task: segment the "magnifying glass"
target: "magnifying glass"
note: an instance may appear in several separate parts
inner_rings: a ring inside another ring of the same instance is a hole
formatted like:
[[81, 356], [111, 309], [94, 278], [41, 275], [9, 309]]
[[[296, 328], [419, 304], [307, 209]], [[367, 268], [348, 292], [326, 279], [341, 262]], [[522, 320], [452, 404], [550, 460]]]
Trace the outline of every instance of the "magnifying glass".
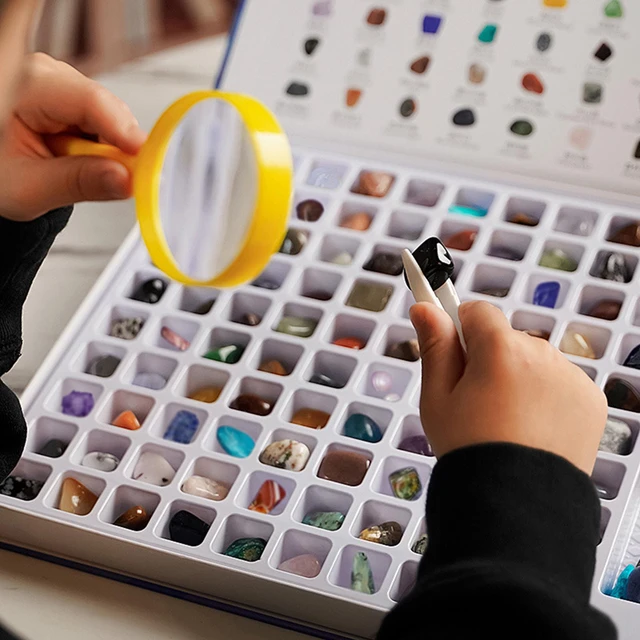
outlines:
[[66, 135], [52, 136], [46, 142], [55, 155], [85, 155], [106, 157], [124, 164], [132, 174], [137, 217], [143, 239], [155, 265], [171, 278], [188, 286], [233, 287], [254, 279], [262, 272], [273, 254], [277, 252], [285, 236], [292, 195], [293, 165], [291, 150], [286, 135], [273, 114], [260, 102], [248, 96], [215, 91], [198, 91], [182, 97], [167, 109], [157, 122], [139, 154], [133, 157], [112, 146]]

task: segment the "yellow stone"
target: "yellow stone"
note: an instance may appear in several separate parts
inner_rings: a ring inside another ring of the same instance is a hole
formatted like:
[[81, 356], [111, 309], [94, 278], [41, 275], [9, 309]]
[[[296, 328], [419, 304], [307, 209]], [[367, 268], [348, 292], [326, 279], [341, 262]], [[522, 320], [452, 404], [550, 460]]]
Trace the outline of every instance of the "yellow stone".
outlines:
[[219, 397], [221, 393], [222, 389], [217, 387], [204, 387], [199, 389], [192, 394], [188, 396], [190, 399], [202, 402], [208, 403], [212, 403], [216, 401]]
[[597, 359], [597, 357], [592, 346], [587, 338], [581, 334], [573, 331], [567, 330], [564, 335], [561, 342], [560, 349], [565, 353], [576, 356], [592, 359]]
[[544, 6], [551, 8], [563, 8], [567, 6], [568, 0], [543, 0]]

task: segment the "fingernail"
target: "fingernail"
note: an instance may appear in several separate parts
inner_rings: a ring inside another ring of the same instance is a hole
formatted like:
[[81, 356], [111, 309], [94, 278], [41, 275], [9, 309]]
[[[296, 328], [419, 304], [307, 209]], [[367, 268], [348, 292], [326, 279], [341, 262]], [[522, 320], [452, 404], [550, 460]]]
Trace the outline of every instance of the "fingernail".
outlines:
[[129, 197], [129, 192], [128, 177], [117, 171], [107, 171], [103, 177], [103, 182], [107, 196], [114, 199], [125, 199]]

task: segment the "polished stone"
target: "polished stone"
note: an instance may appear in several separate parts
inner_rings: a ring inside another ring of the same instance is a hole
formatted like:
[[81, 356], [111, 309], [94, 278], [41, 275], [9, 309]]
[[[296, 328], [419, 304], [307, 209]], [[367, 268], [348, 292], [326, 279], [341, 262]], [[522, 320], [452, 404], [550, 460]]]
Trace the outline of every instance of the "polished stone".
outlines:
[[330, 531], [335, 531], [341, 528], [345, 518], [345, 515], [337, 511], [329, 512], [316, 511], [314, 512], [307, 513], [302, 520], [303, 524], [319, 528]]
[[153, 390], [159, 390], [164, 388], [167, 383], [167, 379], [163, 376], [157, 373], [149, 372], [141, 372], [136, 374], [132, 381], [133, 385], [139, 386]]
[[614, 598], [623, 599], [626, 593], [629, 577], [636, 567], [632, 564], [628, 564], [625, 568], [619, 575], [613, 588], [609, 595]]
[[393, 292], [393, 287], [378, 283], [360, 281], [356, 281], [351, 291], [345, 305], [370, 311], [377, 312], [383, 311], [386, 307]]
[[623, 364], [624, 366], [629, 367], [640, 370], [640, 343], [630, 351]]
[[375, 587], [372, 570], [367, 555], [361, 552], [356, 552], [353, 559], [351, 578], [351, 589], [368, 595], [375, 593]]
[[255, 326], [259, 325], [262, 319], [261, 317], [254, 313], [246, 313], [239, 319], [239, 323], [244, 324], [248, 326]]
[[295, 412], [290, 421], [291, 423], [314, 429], [322, 429], [327, 425], [331, 414], [320, 410], [309, 408], [302, 408]]
[[105, 378], [111, 377], [116, 370], [121, 361], [121, 359], [111, 355], [104, 355], [94, 358], [88, 365], [86, 372], [89, 374]]
[[523, 76], [522, 81], [522, 85], [525, 90], [537, 94], [542, 95], [545, 90], [543, 82], [540, 79], [535, 73], [528, 73]]
[[420, 536], [413, 544], [410, 549], [415, 553], [423, 556], [426, 551], [428, 546], [428, 535], [425, 533]]
[[279, 570], [308, 578], [314, 578], [321, 572], [322, 565], [316, 556], [309, 554], [302, 554], [304, 555], [299, 555], [282, 562], [278, 567]]
[[362, 94], [362, 90], [357, 88], [349, 88], [346, 93], [345, 102], [347, 107], [351, 108], [356, 106], [360, 100]]
[[231, 543], [224, 552], [224, 555], [250, 562], [258, 561], [261, 557], [267, 543], [267, 541], [261, 538], [240, 538]]
[[452, 121], [454, 125], [461, 126], [471, 126], [476, 123], [476, 119], [475, 114], [473, 110], [467, 108], [457, 111], [453, 116]]
[[169, 536], [172, 541], [194, 547], [202, 544], [209, 530], [210, 525], [190, 512], [185, 510], [180, 510], [173, 515], [169, 522]]
[[295, 229], [289, 229], [278, 252], [287, 255], [298, 255], [303, 249], [308, 241], [309, 235], [307, 232]]
[[622, 306], [622, 302], [617, 300], [603, 300], [595, 304], [586, 315], [597, 318], [611, 321], [616, 319], [619, 315]]
[[486, 24], [478, 34], [478, 41], [485, 44], [493, 43], [497, 35], [498, 30], [498, 26], [494, 24]]
[[378, 525], [374, 525], [361, 531], [358, 537], [361, 539], [381, 544], [387, 546], [396, 546], [401, 541], [403, 533], [403, 529], [401, 525], [393, 520], [388, 522], [384, 522]]
[[114, 321], [111, 326], [109, 335], [120, 339], [131, 340], [135, 339], [140, 332], [144, 324], [144, 319], [140, 317], [134, 317], [130, 318], [125, 318]]
[[68, 444], [58, 439], [50, 439], [36, 452], [40, 455], [52, 458], [58, 458], [63, 455], [67, 448]]
[[199, 426], [199, 420], [196, 414], [190, 411], [184, 410], [179, 410], [170, 422], [163, 436], [164, 439], [182, 444], [189, 444], [192, 440]]
[[236, 364], [241, 358], [244, 352], [244, 347], [239, 345], [232, 344], [226, 345], [207, 351], [204, 355], [205, 358], [219, 362], [230, 364]]
[[613, 51], [610, 45], [603, 42], [599, 46], [594, 53], [594, 57], [602, 62], [606, 62], [613, 55]]
[[310, 56], [315, 52], [321, 41], [317, 38], [308, 38], [304, 43], [303, 47], [306, 54]]
[[320, 219], [324, 212], [324, 206], [318, 200], [312, 199], [307, 199], [300, 202], [296, 205], [296, 214], [299, 219], [309, 222], [315, 222]]
[[221, 501], [228, 495], [229, 487], [221, 482], [203, 476], [193, 475], [182, 484], [181, 490], [186, 493], [194, 496], [217, 501]]
[[640, 222], [635, 222], [625, 226], [610, 236], [608, 239], [611, 242], [623, 244], [635, 247], [640, 247]]
[[633, 385], [623, 379], [617, 378], [612, 378], [606, 383], [604, 391], [610, 407], [621, 409], [638, 413], [640, 410], [640, 395]]
[[578, 262], [564, 251], [561, 249], [556, 248], [545, 250], [540, 258], [539, 265], [548, 268], [572, 272], [576, 270], [578, 266]]
[[327, 452], [322, 461], [318, 473], [318, 477], [339, 483], [351, 486], [356, 486], [361, 484], [370, 465], [370, 460], [362, 454], [353, 451], [334, 449]]
[[273, 403], [266, 399], [260, 397], [254, 394], [241, 394], [234, 399], [230, 404], [230, 408], [240, 411], [242, 411], [256, 415], [263, 416], [270, 414], [273, 408]]
[[366, 415], [359, 413], [354, 413], [348, 417], [344, 425], [343, 432], [345, 436], [373, 443], [379, 442], [382, 438], [383, 434], [378, 424], [373, 419]]
[[83, 516], [89, 514], [97, 502], [98, 496], [92, 492], [85, 486], [73, 478], [69, 477], [63, 481], [60, 496], [58, 508], [63, 511], [77, 515]]
[[362, 171], [357, 182], [352, 191], [359, 194], [378, 198], [385, 197], [391, 188], [395, 180], [395, 176], [389, 173], [374, 171]]
[[382, 393], [386, 393], [390, 391], [392, 387], [393, 381], [392, 376], [385, 371], [374, 371], [371, 375], [370, 381], [373, 388], [376, 392]]
[[566, 330], [563, 336], [560, 346], [560, 350], [567, 354], [592, 359], [598, 359], [590, 341], [587, 336], [571, 330]]
[[620, 0], [611, 0], [604, 6], [604, 13], [606, 17], [613, 18], [622, 18], [624, 14], [622, 4]]
[[486, 68], [480, 64], [474, 63], [469, 66], [468, 73], [468, 79], [470, 83], [475, 84], [481, 84], [485, 81], [486, 77]]
[[383, 25], [387, 17], [387, 13], [385, 9], [379, 8], [373, 8], [369, 13], [366, 20], [369, 25], [375, 26], [379, 26]]
[[309, 85], [305, 83], [299, 82], [291, 82], [286, 89], [286, 93], [294, 97], [303, 97], [308, 95], [310, 91]]
[[217, 428], [216, 436], [218, 441], [223, 450], [231, 456], [239, 458], [245, 458], [249, 456], [253, 450], [255, 443], [253, 439], [247, 434], [240, 430], [230, 426], [221, 426]]
[[541, 306], [552, 309], [555, 308], [559, 297], [561, 287], [559, 283], [551, 281], [553, 282], [544, 282], [537, 285], [534, 291], [532, 301], [534, 305]]
[[366, 345], [365, 341], [357, 337], [351, 336], [347, 336], [335, 339], [332, 344], [346, 348], [357, 350], [363, 349]]
[[583, 101], [587, 104], [600, 104], [602, 100], [603, 94], [603, 87], [600, 83], [588, 82], [583, 85]]
[[508, 219], [508, 222], [525, 226], [537, 226], [539, 223], [539, 219], [535, 217], [521, 212], [512, 214]]
[[153, 278], [142, 283], [137, 287], [131, 297], [133, 300], [153, 304], [157, 303], [165, 293], [167, 286], [166, 282], [159, 278]]
[[289, 372], [281, 362], [277, 360], [269, 360], [261, 363], [258, 369], [260, 371], [280, 376], [285, 376], [289, 375]]
[[434, 454], [432, 449], [425, 435], [417, 435], [415, 436], [409, 436], [405, 438], [398, 444], [398, 449], [426, 456], [433, 456]]
[[422, 29], [424, 34], [434, 35], [438, 32], [442, 24], [442, 17], [438, 15], [430, 14], [426, 14], [423, 19]]
[[422, 489], [421, 481], [415, 468], [411, 467], [407, 467], [399, 470], [393, 473], [389, 476], [389, 481], [394, 495], [399, 498], [406, 500], [412, 500], [418, 497]]
[[553, 41], [552, 34], [545, 32], [540, 34], [536, 40], [536, 48], [539, 52], [543, 53], [549, 50], [552, 45]]
[[261, 453], [259, 459], [261, 463], [274, 467], [298, 472], [304, 469], [310, 456], [310, 451], [308, 446], [301, 442], [290, 439], [285, 439], [278, 441], [272, 442]]
[[264, 514], [269, 514], [286, 496], [286, 492], [283, 487], [272, 480], [266, 480], [260, 487], [255, 497], [248, 507], [249, 510]]
[[449, 236], [446, 240], [442, 241], [447, 248], [462, 251], [468, 251], [473, 245], [477, 236], [477, 231], [474, 229], [466, 229]]
[[515, 134], [524, 137], [530, 136], [534, 132], [535, 128], [533, 123], [531, 121], [523, 119], [518, 119], [513, 122], [510, 127], [510, 131]]
[[134, 412], [129, 410], [125, 410], [116, 416], [116, 418], [112, 421], [112, 425], [117, 427], [122, 428], [129, 430], [137, 430], [141, 428], [141, 424]]
[[338, 389], [342, 388], [346, 385], [342, 382], [338, 381], [330, 376], [323, 373], [318, 372], [311, 375], [308, 382], [312, 383], [317, 384], [331, 388]]
[[107, 472], [111, 472], [115, 470], [120, 463], [120, 459], [112, 454], [104, 452], [95, 451], [86, 454], [81, 461], [81, 465], [92, 469]]
[[209, 386], [205, 387], [201, 387], [189, 395], [188, 398], [197, 401], [207, 403], [212, 403], [217, 401], [222, 391], [222, 388], [213, 386]]
[[190, 341], [181, 336], [176, 332], [172, 330], [167, 326], [163, 326], [160, 332], [163, 339], [172, 346], [181, 351], [185, 351], [189, 349], [190, 345]]
[[16, 475], [10, 475], [2, 482], [0, 482], [0, 495], [9, 496], [26, 501], [30, 501], [36, 498], [42, 489], [45, 482]]
[[402, 117], [407, 118], [412, 116], [416, 112], [417, 108], [417, 102], [413, 99], [409, 98], [404, 100], [401, 104], [399, 108], [399, 112]]
[[620, 455], [626, 455], [630, 453], [632, 444], [632, 433], [631, 429], [627, 423], [621, 420], [609, 417], [607, 420], [602, 438], [599, 445], [599, 450], [610, 453]]
[[411, 62], [410, 66], [410, 70], [414, 73], [419, 74], [424, 74], [427, 70], [431, 61], [429, 56], [420, 56]]
[[91, 412], [95, 404], [93, 394], [86, 392], [82, 392], [73, 390], [62, 398], [61, 408], [63, 414], [78, 417], [85, 417]]
[[381, 273], [386, 275], [395, 276], [400, 275], [403, 271], [403, 262], [400, 254], [387, 252], [380, 252], [371, 257], [365, 264], [363, 267], [366, 270]]
[[610, 252], [602, 255], [594, 268], [593, 275], [600, 278], [621, 283], [628, 283], [631, 279], [632, 275], [626, 264], [625, 259], [623, 255], [615, 252]]
[[162, 455], [150, 451], [146, 451], [141, 454], [135, 466], [132, 475], [132, 479], [158, 486], [165, 486], [169, 484], [175, 476], [175, 471], [171, 465]]
[[358, 231], [366, 231], [370, 226], [373, 219], [369, 213], [362, 211], [364, 212], [358, 212], [345, 216], [341, 221], [339, 225], [340, 227]]
[[134, 531], [141, 531], [146, 527], [150, 519], [150, 516], [142, 506], [133, 506], [124, 512], [115, 520], [113, 524]]
[[388, 346], [385, 352], [386, 356], [410, 362], [415, 362], [419, 360], [420, 354], [420, 348], [417, 339], [410, 340], [393, 343]]
[[314, 332], [317, 326], [317, 320], [310, 318], [291, 316], [283, 316], [276, 327], [276, 331], [290, 335], [303, 338], [310, 337]]

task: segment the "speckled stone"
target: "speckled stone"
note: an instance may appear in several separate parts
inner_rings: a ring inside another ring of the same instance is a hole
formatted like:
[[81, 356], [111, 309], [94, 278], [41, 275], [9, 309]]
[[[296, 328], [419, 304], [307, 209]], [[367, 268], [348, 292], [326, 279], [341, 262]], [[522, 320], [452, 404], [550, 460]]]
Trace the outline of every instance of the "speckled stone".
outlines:
[[141, 428], [141, 424], [134, 412], [127, 410], [117, 415], [111, 424], [117, 427], [122, 428], [133, 431]]
[[630, 453], [632, 442], [632, 432], [628, 424], [621, 420], [609, 417], [607, 420], [603, 435], [599, 447], [600, 451], [608, 452], [613, 454], [624, 455]]
[[419, 360], [420, 354], [419, 344], [416, 338], [411, 340], [403, 341], [391, 344], [387, 348], [385, 352], [386, 356], [410, 362], [415, 362]]
[[599, 104], [602, 102], [603, 94], [603, 87], [601, 84], [592, 82], [586, 82], [583, 86], [583, 101], [587, 104]]
[[384, 522], [378, 525], [374, 525], [361, 531], [358, 537], [361, 539], [381, 544], [387, 546], [396, 546], [401, 541], [403, 534], [403, 529], [401, 525], [393, 520], [388, 522]]
[[228, 495], [229, 487], [221, 482], [203, 476], [193, 475], [184, 482], [181, 489], [185, 493], [199, 497], [217, 501], [223, 500]]
[[91, 512], [99, 497], [81, 483], [73, 478], [69, 477], [63, 480], [58, 508], [63, 511], [77, 515], [83, 516]]
[[86, 392], [82, 392], [73, 390], [62, 398], [61, 409], [63, 414], [78, 417], [85, 417], [91, 412], [95, 404], [93, 394]]
[[290, 316], [283, 316], [276, 327], [276, 331], [290, 335], [303, 338], [310, 337], [314, 332], [317, 326], [317, 320], [309, 318]]
[[172, 541], [194, 547], [202, 544], [209, 530], [210, 525], [190, 512], [185, 510], [180, 510], [173, 515], [169, 522], [169, 536]]
[[164, 388], [167, 383], [167, 379], [158, 373], [148, 372], [141, 372], [136, 374], [132, 381], [133, 385], [139, 386], [153, 390], [159, 390]]
[[364, 265], [363, 269], [392, 276], [400, 275], [403, 271], [402, 255], [388, 252], [380, 252], [371, 257]]
[[627, 266], [623, 255], [616, 252], [609, 252], [602, 255], [595, 266], [592, 274], [597, 277], [604, 279], [621, 283], [628, 283], [631, 279], [631, 274]]
[[312, 199], [307, 199], [298, 203], [296, 207], [296, 214], [299, 219], [309, 222], [315, 222], [320, 219], [324, 212], [324, 206], [318, 200]]
[[122, 360], [112, 355], [104, 355], [94, 358], [89, 364], [86, 371], [86, 373], [100, 377], [107, 378], [113, 375]]
[[399, 470], [393, 473], [389, 477], [389, 481], [394, 495], [399, 498], [406, 500], [412, 500], [418, 497], [423, 489], [416, 469], [412, 467], [408, 467]]
[[302, 521], [304, 524], [330, 531], [335, 531], [341, 528], [345, 518], [345, 515], [336, 511], [331, 512], [311, 512], [305, 515]]
[[119, 458], [114, 455], [109, 453], [96, 451], [88, 453], [82, 458], [81, 465], [93, 469], [105, 472], [110, 472], [115, 470], [118, 466], [120, 462]]
[[314, 578], [321, 572], [322, 565], [316, 556], [309, 554], [302, 554], [289, 559], [281, 563], [278, 567], [279, 570], [308, 578]]
[[66, 450], [68, 444], [58, 439], [51, 439], [44, 444], [37, 452], [40, 456], [41, 455], [52, 458], [58, 458], [62, 456]]
[[111, 326], [109, 334], [110, 336], [126, 340], [134, 340], [140, 332], [144, 324], [144, 319], [141, 317], [133, 317], [131, 318], [125, 318], [114, 321]]
[[367, 442], [376, 443], [382, 439], [382, 431], [376, 422], [368, 416], [360, 413], [354, 413], [348, 417], [344, 425], [343, 432], [345, 436], [356, 439], [362, 440]]
[[586, 315], [606, 320], [612, 321], [618, 318], [622, 305], [622, 301], [612, 300], [603, 300], [595, 304]]
[[230, 404], [230, 408], [240, 411], [242, 411], [256, 415], [263, 416], [269, 415], [273, 409], [273, 405], [270, 401], [253, 394], [241, 394], [234, 399]]
[[270, 443], [262, 452], [259, 458], [261, 463], [275, 467], [292, 471], [302, 471], [305, 467], [310, 456], [310, 450], [306, 444], [290, 439], [286, 439]]
[[133, 506], [125, 511], [115, 520], [113, 524], [130, 530], [137, 531], [143, 530], [148, 524], [150, 518], [143, 506]]
[[386, 307], [393, 292], [393, 287], [386, 285], [377, 283], [361, 281], [357, 281], [353, 286], [346, 303], [349, 306], [375, 312], [383, 311]]
[[229, 545], [224, 552], [224, 555], [250, 562], [258, 561], [261, 557], [267, 542], [261, 538], [239, 538]]
[[375, 587], [372, 570], [367, 555], [361, 552], [356, 552], [353, 559], [351, 578], [351, 589], [369, 595], [375, 593]]
[[30, 501], [36, 498], [42, 489], [44, 482], [17, 475], [9, 475], [4, 481], [0, 483], [0, 495], [8, 496], [26, 501]]
[[330, 413], [315, 409], [309, 408], [302, 408], [295, 412], [290, 421], [291, 423], [314, 429], [321, 429], [326, 426], [330, 418]]
[[398, 449], [426, 456], [434, 456], [433, 451], [425, 435], [417, 435], [415, 436], [409, 436], [405, 438], [398, 444]]
[[199, 420], [196, 414], [190, 411], [180, 409], [172, 419], [163, 435], [163, 439], [182, 444], [188, 444], [192, 441], [199, 426]]
[[413, 544], [411, 548], [412, 551], [420, 555], [424, 555], [426, 551], [428, 544], [428, 535], [425, 533], [420, 536]]
[[253, 450], [255, 443], [253, 439], [247, 434], [240, 430], [230, 426], [220, 426], [217, 430], [216, 435], [218, 442], [225, 452], [234, 457], [241, 458], [245, 458], [249, 456]]
[[352, 191], [359, 194], [372, 197], [381, 198], [385, 197], [391, 188], [395, 180], [395, 176], [389, 173], [374, 171], [362, 171], [355, 185], [353, 186]]
[[612, 378], [606, 383], [604, 391], [610, 407], [621, 409], [638, 413], [640, 410], [640, 395], [633, 385], [623, 379], [617, 378]]
[[161, 278], [153, 278], [142, 283], [136, 288], [131, 297], [134, 300], [151, 304], [157, 303], [165, 293], [167, 285]]
[[321, 463], [318, 473], [318, 477], [350, 486], [356, 486], [362, 483], [370, 464], [370, 460], [362, 454], [356, 452], [345, 450], [335, 449], [327, 452]]
[[548, 33], [544, 32], [538, 35], [536, 42], [536, 48], [539, 52], [543, 53], [547, 51], [551, 47], [553, 42], [552, 35]]
[[175, 471], [168, 461], [162, 455], [150, 451], [146, 451], [141, 454], [135, 466], [132, 475], [132, 479], [158, 486], [166, 486], [171, 482], [175, 475]]

